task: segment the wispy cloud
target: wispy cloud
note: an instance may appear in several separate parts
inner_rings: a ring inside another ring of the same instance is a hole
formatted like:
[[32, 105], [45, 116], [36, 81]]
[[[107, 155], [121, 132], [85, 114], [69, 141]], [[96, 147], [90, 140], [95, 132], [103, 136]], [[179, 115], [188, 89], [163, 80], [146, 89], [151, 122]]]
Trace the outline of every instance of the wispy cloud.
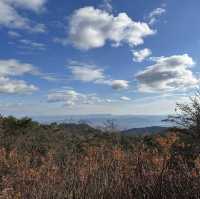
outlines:
[[94, 93], [90, 94], [88, 94], [80, 93], [74, 90], [70, 89], [62, 89], [64, 90], [53, 91], [55, 92], [50, 92], [47, 97], [48, 97], [48, 102], [53, 103], [61, 103], [66, 106], [71, 106], [87, 104], [88, 104], [107, 103], [112, 102], [107, 99], [102, 99], [95, 94]]
[[23, 29], [27, 30], [31, 32], [45, 32], [46, 30], [46, 28], [44, 24], [38, 24], [25, 17], [20, 14], [19, 10], [30, 10], [34, 12], [38, 13], [45, 7], [43, 7], [46, 2], [46, 0], [29, 0], [23, 0], [25, 1], [19, 0], [12, 1], [8, 0], [1, 0], [0, 3], [0, 11], [1, 9], [0, 16], [0, 26], [2, 26], [13, 29]]
[[35, 86], [31, 84], [29, 84], [22, 80], [17, 80], [10, 77], [12, 77], [21, 76], [27, 74], [36, 74], [37, 72], [37, 70], [33, 65], [25, 63], [21, 63], [20, 61], [13, 59], [9, 59], [11, 60], [0, 60], [0, 93], [15, 94], [24, 94], [31, 93], [38, 90], [39, 89]]
[[151, 12], [150, 13], [147, 18], [148, 18], [149, 22], [147, 22], [151, 25], [155, 24], [159, 17], [160, 17], [164, 14], [166, 13], [166, 9], [161, 7], [162, 8], [157, 8], [155, 9]]
[[18, 41], [26, 47], [26, 48], [40, 50], [45, 50], [46, 49], [46, 45], [42, 43], [36, 42], [26, 39], [22, 39]]
[[102, 5], [101, 3], [99, 7], [104, 10], [108, 12], [112, 12], [113, 9], [112, 4], [112, 0], [103, 0]]
[[87, 64], [73, 61], [70, 64], [70, 68], [74, 79], [77, 80], [79, 80], [85, 82], [93, 82], [99, 80], [105, 79], [104, 72], [104, 70], [99, 68], [94, 65]]
[[130, 98], [126, 96], [123, 96], [119, 98], [123, 101], [131, 101], [131, 98]]
[[10, 31], [12, 30], [8, 31], [8, 35], [13, 38], [17, 38], [21, 37], [21, 34], [15, 31]]
[[111, 86], [114, 90], [118, 90], [127, 89], [129, 86], [129, 82], [126, 80], [114, 80], [112, 79], [107, 77], [107, 75], [105, 75], [105, 71], [97, 66], [92, 64], [82, 63], [75, 61], [71, 61], [68, 66], [71, 71], [72, 75], [72, 77], [74, 80], [78, 80], [84, 82], [91, 82], [97, 84], [107, 85]]

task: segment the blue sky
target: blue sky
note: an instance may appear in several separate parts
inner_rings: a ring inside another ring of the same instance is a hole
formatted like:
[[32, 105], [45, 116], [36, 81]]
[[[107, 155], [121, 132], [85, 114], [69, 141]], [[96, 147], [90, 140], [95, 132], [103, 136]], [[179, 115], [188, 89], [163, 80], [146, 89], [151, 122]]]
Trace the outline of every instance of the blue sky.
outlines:
[[0, 112], [5, 115], [10, 114], [18, 116], [85, 114], [160, 114], [170, 114], [174, 111], [175, 103], [187, 100], [187, 96], [192, 94], [198, 87], [200, 78], [199, 74], [200, 70], [199, 66], [200, 60], [199, 54], [200, 50], [199, 1], [177, 0], [137, 0], [133, 1], [129, 0], [82, 0], [70, 1], [60, 0], [59, 2], [51, 0], [0, 0]]

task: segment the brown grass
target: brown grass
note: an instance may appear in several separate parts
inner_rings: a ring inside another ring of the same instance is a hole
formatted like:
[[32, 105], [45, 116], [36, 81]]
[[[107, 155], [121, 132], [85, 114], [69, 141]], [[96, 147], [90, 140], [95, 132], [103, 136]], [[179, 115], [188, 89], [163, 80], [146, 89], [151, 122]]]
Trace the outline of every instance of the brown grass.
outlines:
[[195, 166], [191, 168], [181, 155], [172, 155], [170, 151], [173, 144], [177, 139], [173, 134], [165, 139], [157, 136], [157, 142], [163, 149], [162, 154], [157, 150], [146, 150], [142, 144], [131, 151], [126, 151], [119, 147], [112, 147], [104, 145], [97, 147], [86, 146], [83, 153], [73, 153], [68, 155], [63, 161], [58, 163], [55, 157], [54, 151], [50, 151], [47, 155], [44, 156], [35, 152], [32, 156], [28, 155], [21, 155], [17, 150], [7, 151], [3, 148], [0, 149], [0, 198], [3, 199], [112, 199], [131, 199], [150, 198], [155, 199], [168, 198], [200, 198], [200, 158], [196, 158], [194, 162]]

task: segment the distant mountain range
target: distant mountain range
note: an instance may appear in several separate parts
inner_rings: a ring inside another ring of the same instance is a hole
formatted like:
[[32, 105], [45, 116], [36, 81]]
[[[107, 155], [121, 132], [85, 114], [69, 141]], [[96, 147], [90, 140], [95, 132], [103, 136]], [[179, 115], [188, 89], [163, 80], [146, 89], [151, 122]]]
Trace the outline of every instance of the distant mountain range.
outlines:
[[109, 115], [77, 115], [57, 116], [47, 116], [33, 117], [33, 119], [42, 123], [51, 123], [55, 122], [60, 123], [86, 123], [94, 127], [100, 127], [104, 126], [107, 121], [111, 121], [112, 120], [115, 124], [117, 128], [122, 130], [129, 129], [135, 130], [138, 128], [144, 128], [144, 129], [141, 130], [148, 130], [144, 127], [151, 127], [151, 129], [147, 129], [153, 131], [155, 131], [153, 129], [159, 130], [154, 127], [168, 127], [172, 125], [169, 123], [163, 122], [161, 121], [167, 118], [167, 116], [160, 115], [162, 116], [156, 115], [111, 115], [107, 114]]
[[139, 134], [137, 135], [150, 134], [163, 133], [167, 132], [168, 128], [169, 129], [168, 127], [152, 126], [152, 127], [136, 128], [134, 128], [127, 130], [122, 131], [121, 133], [125, 135], [132, 135]]

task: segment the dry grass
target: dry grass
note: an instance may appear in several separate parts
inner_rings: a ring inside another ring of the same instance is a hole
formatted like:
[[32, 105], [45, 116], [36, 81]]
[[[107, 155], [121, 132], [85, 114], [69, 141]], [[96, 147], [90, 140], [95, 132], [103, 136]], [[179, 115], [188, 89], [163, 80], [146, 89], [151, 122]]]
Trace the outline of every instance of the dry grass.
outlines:
[[125, 151], [118, 147], [110, 147], [106, 146], [96, 147], [85, 147], [85, 153], [74, 153], [67, 156], [64, 161], [58, 163], [55, 157], [54, 151], [51, 151], [45, 156], [35, 153], [31, 156], [20, 155], [15, 149], [7, 152], [2, 147], [0, 150], [0, 198], [5, 199], [97, 199], [131, 199], [150, 198], [154, 199], [169, 198], [200, 198], [200, 178], [199, 174], [200, 170], [200, 158], [195, 159], [195, 166], [191, 169], [180, 155], [171, 155], [170, 150], [177, 137], [173, 135], [165, 139], [158, 137], [157, 141], [163, 148], [165, 152], [161, 153], [156, 150], [146, 150], [142, 145], [136, 148], [132, 151]]
[[28, 119], [19, 120], [12, 118], [0, 118], [0, 199], [113, 199], [167, 199], [171, 198], [192, 199], [196, 199], [200, 198], [200, 144], [200, 140], [182, 136], [178, 133], [172, 133], [161, 135], [138, 137], [129, 137], [113, 133], [104, 133], [96, 130], [86, 125], [59, 125], [55, 124], [49, 125], [42, 125], [35, 123]]

